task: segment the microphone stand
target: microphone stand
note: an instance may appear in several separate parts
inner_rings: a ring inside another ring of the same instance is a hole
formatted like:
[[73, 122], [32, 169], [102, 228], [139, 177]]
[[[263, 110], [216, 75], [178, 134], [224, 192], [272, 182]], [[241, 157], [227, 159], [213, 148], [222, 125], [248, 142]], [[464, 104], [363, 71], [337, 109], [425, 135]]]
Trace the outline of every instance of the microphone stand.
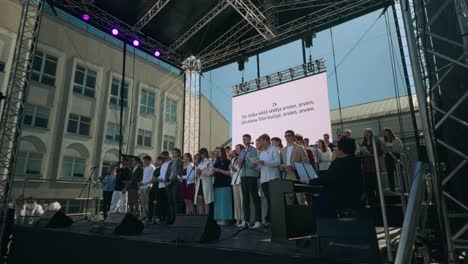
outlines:
[[85, 204], [85, 214], [84, 218], [76, 222], [84, 221], [88, 221], [92, 220], [88, 218], [88, 215], [90, 192], [92, 181], [92, 177], [96, 168], [100, 166], [94, 166], [93, 168], [92, 166], [89, 176], [85, 182], [85, 183], [78, 196], [78, 198], [81, 198], [87, 186], [87, 194]]

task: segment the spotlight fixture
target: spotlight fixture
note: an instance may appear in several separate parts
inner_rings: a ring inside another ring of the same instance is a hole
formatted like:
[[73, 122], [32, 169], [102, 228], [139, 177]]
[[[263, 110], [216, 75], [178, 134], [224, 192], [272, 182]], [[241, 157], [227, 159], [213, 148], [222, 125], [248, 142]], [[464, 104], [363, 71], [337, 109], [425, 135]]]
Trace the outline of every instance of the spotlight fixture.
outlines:
[[111, 31], [112, 35], [117, 36], [119, 34], [119, 30], [117, 28], [113, 28]]
[[156, 57], [159, 57], [161, 55], [160, 52], [161, 51], [156, 50], [154, 53], [155, 58]]
[[84, 13], [82, 16], [82, 18], [84, 21], [88, 21], [90, 18], [89, 14]]
[[140, 42], [139, 41], [135, 39], [135, 40], [132, 41], [133, 46], [137, 47], [140, 46]]

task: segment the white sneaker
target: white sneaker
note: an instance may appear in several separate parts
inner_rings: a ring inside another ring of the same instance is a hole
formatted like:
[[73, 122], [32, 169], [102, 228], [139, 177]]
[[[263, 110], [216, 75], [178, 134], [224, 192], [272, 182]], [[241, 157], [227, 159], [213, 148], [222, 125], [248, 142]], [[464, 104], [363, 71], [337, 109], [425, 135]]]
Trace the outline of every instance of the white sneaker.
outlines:
[[250, 228], [255, 229], [263, 227], [262, 226], [262, 224], [261, 223], [257, 221], [258, 222], [254, 222], [256, 223]]
[[246, 221], [242, 221], [242, 223], [237, 226], [240, 228], [246, 228], [247, 226], [247, 225]]

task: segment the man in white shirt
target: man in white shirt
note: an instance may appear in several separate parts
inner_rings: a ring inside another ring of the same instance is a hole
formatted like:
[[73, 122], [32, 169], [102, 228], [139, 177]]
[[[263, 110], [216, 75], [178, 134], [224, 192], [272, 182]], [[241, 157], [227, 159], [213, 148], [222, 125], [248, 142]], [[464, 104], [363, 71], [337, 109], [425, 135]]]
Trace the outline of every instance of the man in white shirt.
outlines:
[[269, 188], [269, 182], [275, 179], [280, 179], [280, 172], [279, 167], [281, 163], [281, 157], [279, 151], [276, 147], [272, 146], [269, 135], [263, 133], [259, 139], [261, 144], [262, 150], [259, 155], [259, 159], [254, 166], [260, 171], [260, 176], [261, 188], [265, 197], [267, 201], [268, 208], [267, 213], [265, 220], [269, 224], [271, 220], [271, 202]]
[[[152, 163], [152, 158], [148, 155], [143, 157], [143, 161], [145, 166], [143, 170], [143, 178], [139, 185], [140, 185], [141, 205], [142, 209], [141, 210], [142, 214], [141, 217], [142, 219], [146, 219], [148, 215], [148, 211], [149, 209], [148, 204], [149, 196], [149, 191], [152, 185], [152, 181], [153, 173], [155, 169], [155, 167]], [[150, 220], [152, 219], [147, 219]]]
[[168, 211], [168, 200], [165, 181], [165, 177], [169, 168], [171, 161], [169, 158], [169, 154], [167, 151], [163, 151], [160, 156], [164, 160], [161, 166], [160, 173], [157, 179], [158, 183], [158, 188], [156, 196], [156, 210], [157, 222], [162, 222], [167, 221]]

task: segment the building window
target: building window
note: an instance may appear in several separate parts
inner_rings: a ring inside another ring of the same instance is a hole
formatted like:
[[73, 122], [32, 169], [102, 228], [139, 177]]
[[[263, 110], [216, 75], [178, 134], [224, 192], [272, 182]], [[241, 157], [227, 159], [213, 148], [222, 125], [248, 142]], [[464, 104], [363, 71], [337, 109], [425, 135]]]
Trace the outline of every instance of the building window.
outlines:
[[[117, 79], [118, 78], [113, 78], [112, 81], [111, 88], [110, 103], [114, 105], [120, 105], [121, 97], [120, 99], [121, 91], [121, 80]], [[125, 83], [123, 91], [123, 106], [127, 108], [128, 100], [128, 90], [129, 84], [130, 83], [126, 82]]]
[[107, 124], [106, 133], [106, 140], [115, 141], [119, 141], [120, 139], [120, 126], [117, 124], [108, 122]]
[[44, 128], [47, 128], [48, 126], [49, 110], [46, 108], [25, 104], [24, 107], [24, 111], [23, 124], [29, 126]]
[[171, 136], [164, 135], [163, 146], [163, 151], [172, 151], [175, 147], [175, 137]]
[[141, 90], [140, 109], [140, 113], [145, 114], [153, 114], [155, 109], [155, 95], [154, 93], [144, 89]]
[[90, 118], [72, 114], [69, 115], [68, 127], [67, 132], [75, 134], [84, 135], [89, 135], [90, 125], [91, 120]]
[[62, 177], [84, 177], [85, 169], [85, 163], [86, 163], [85, 159], [68, 157], [64, 157], [63, 159], [62, 170]]
[[169, 99], [166, 98], [165, 111], [165, 120], [168, 122], [176, 122], [177, 120], [177, 103], [175, 100]]
[[149, 147], [151, 146], [152, 136], [152, 132], [141, 129], [138, 129], [137, 144], [137, 145], [141, 146], [145, 146]]
[[73, 90], [75, 93], [93, 98], [94, 98], [95, 94], [96, 81], [97, 75], [96, 71], [91, 70], [83, 66], [79, 65], [77, 65], [75, 71]]
[[32, 72], [31, 75], [31, 79], [50, 86], [55, 86], [56, 76], [57, 63], [58, 59], [57, 57], [46, 54], [40, 51], [36, 51], [33, 62]]
[[38, 177], [40, 177], [41, 171], [42, 161], [43, 155], [40, 153], [18, 152], [15, 158], [15, 174], [19, 176]]

